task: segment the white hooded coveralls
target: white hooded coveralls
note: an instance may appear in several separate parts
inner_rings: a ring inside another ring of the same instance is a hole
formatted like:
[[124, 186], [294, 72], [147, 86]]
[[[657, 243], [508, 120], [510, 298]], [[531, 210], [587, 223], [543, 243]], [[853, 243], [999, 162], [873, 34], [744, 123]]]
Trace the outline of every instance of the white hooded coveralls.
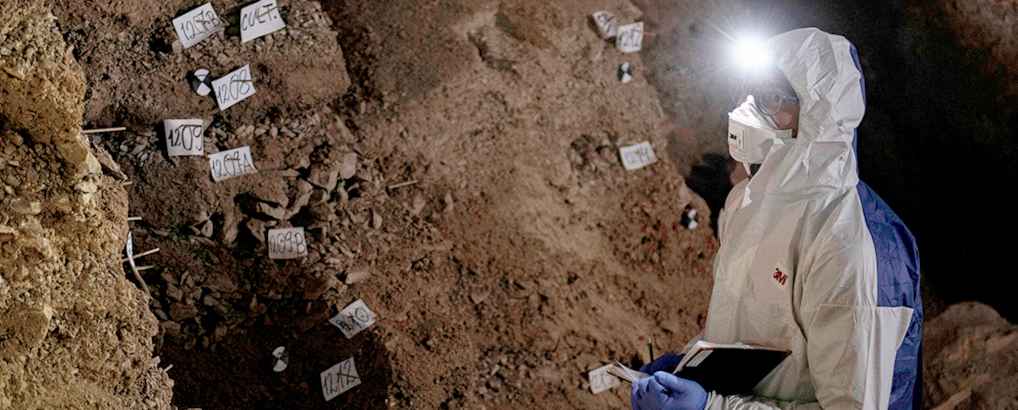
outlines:
[[713, 343], [745, 343], [786, 349], [792, 353], [754, 389], [753, 396], [723, 396], [711, 393], [707, 409], [747, 408], [908, 409], [921, 406], [921, 310], [918, 256], [913, 236], [895, 214], [858, 177], [854, 136], [865, 110], [864, 87], [854, 48], [846, 38], [810, 28], [791, 31], [767, 40], [767, 47], [776, 53], [778, 68], [785, 74], [800, 100], [798, 138], [776, 139], [757, 174], [732, 188], [719, 219], [720, 248], [714, 264], [714, 285], [702, 339]]

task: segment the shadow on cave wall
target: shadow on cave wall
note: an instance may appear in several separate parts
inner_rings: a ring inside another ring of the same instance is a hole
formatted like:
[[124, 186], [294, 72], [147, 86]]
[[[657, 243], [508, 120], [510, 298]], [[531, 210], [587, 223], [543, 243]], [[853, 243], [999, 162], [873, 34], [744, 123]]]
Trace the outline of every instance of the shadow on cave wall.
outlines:
[[[947, 25], [954, 20], [928, 12], [939, 5], [904, 0], [876, 2], [801, 0], [775, 0], [767, 1], [729, 1], [712, 14], [712, 19], [757, 19], [751, 23], [769, 36], [799, 27], [813, 26], [848, 37], [857, 47], [866, 82], [867, 112], [857, 134], [861, 177], [901, 216], [918, 240], [926, 299], [927, 318], [933, 318], [946, 304], [975, 299], [991, 305], [1012, 322], [1018, 321], [1018, 304], [1010, 302], [1013, 292], [1006, 287], [1012, 239], [1017, 219], [1007, 201], [1018, 189], [1015, 179], [1018, 156], [1012, 132], [1016, 125], [1016, 95], [1006, 93], [1009, 77], [986, 49], [963, 46]], [[716, 214], [732, 185], [720, 176], [728, 158], [724, 146], [684, 142], [675, 135], [669, 143], [690, 148], [694, 154], [670, 155], [687, 177], [689, 186], [703, 196]], [[675, 81], [668, 81], [677, 62], [654, 63], [647, 79], [659, 89], [663, 106], [673, 120], [692, 128], [689, 116], [676, 118], [668, 108], [675, 105]], [[697, 27], [676, 27], [654, 40], [663, 45], [670, 36], [686, 36]], [[649, 21], [661, 10], [642, 4]], [[643, 55], [649, 59], [662, 59], [650, 45]], [[724, 124], [715, 126], [719, 141]], [[726, 112], [714, 105], [719, 117]], [[925, 10], [922, 18], [915, 10]], [[700, 139], [714, 136], [696, 135]], [[758, 21], [766, 15], [769, 21]]]

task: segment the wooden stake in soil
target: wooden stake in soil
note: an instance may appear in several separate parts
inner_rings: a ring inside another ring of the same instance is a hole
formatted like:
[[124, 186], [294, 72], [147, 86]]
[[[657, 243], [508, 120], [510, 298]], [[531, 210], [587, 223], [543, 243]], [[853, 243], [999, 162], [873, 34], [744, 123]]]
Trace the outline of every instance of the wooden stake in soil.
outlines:
[[388, 189], [390, 190], [415, 184], [416, 184], [420, 181], [414, 180], [413, 180], [405, 182], [389, 186]]
[[114, 127], [112, 128], [105, 128], [95, 129], [83, 130], [82, 133], [85, 134], [112, 132], [125, 131], [127, 127]]

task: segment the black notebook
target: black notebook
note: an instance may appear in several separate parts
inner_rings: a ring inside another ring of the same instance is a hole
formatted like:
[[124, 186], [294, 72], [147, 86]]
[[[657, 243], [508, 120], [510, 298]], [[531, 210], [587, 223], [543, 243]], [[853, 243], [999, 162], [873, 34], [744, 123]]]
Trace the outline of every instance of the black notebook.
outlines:
[[743, 395], [750, 394], [755, 386], [784, 360], [791, 352], [765, 347], [741, 344], [716, 344], [699, 341], [686, 354], [673, 373], [677, 376], [697, 382], [707, 391], [714, 391], [723, 395]]

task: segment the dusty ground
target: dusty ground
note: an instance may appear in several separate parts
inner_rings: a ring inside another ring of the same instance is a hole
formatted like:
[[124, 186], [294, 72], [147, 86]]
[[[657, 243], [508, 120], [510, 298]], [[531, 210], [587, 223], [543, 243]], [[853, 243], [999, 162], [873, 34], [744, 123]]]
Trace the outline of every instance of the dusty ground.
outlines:
[[[140, 259], [152, 297], [148, 307], [160, 323], [152, 341], [159, 362], [149, 359], [152, 315], [124, 319], [145, 341], [128, 345], [136, 359], [124, 378], [95, 373], [83, 376], [121, 394], [102, 403], [113, 409], [128, 396], [141, 407], [167, 409], [166, 366], [172, 365], [173, 405], [206, 409], [265, 408], [628, 408], [628, 388], [591, 395], [585, 373], [614, 359], [637, 366], [647, 359], [645, 339], [653, 335], [657, 351], [676, 351], [700, 329], [711, 285], [710, 270], [717, 244], [710, 226], [711, 206], [726, 194], [732, 165], [721, 156], [698, 168], [691, 165], [705, 153], [721, 151], [726, 101], [718, 96], [709, 28], [725, 2], [533, 1], [281, 1], [280, 8], [288, 28], [242, 45], [237, 29], [238, 0], [212, 1], [216, 10], [231, 26], [188, 50], [180, 47], [169, 20], [200, 3], [178, 1], [87, 3], [51, 0], [58, 29], [84, 74], [84, 127], [127, 126], [127, 132], [94, 135], [90, 141], [100, 160], [110, 157], [100, 186], [121, 193], [118, 178], [126, 178], [127, 215], [143, 218], [130, 224], [136, 251], [160, 248], [160, 252]], [[207, 153], [249, 145], [259, 173], [213, 183], [206, 157], [167, 157], [161, 121], [172, 118], [204, 118]], [[189, 90], [185, 74], [204, 67], [217, 77], [250, 63], [257, 93], [225, 111]], [[597, 35], [587, 17], [596, 10], [612, 11], [622, 23], [646, 22], [645, 52], [623, 55]], [[264, 234], [268, 227], [303, 226], [309, 234], [309, 256], [289, 261], [268, 260]], [[352, 356], [364, 383], [330, 402], [323, 401], [318, 374]], [[359, 298], [378, 314], [378, 323], [349, 341], [325, 320]], [[126, 233], [123, 197], [111, 196], [107, 219], [111, 220], [105, 263], [115, 264]], [[619, 163], [618, 148], [649, 140], [661, 162], [628, 172]], [[291, 350], [289, 367], [275, 374], [266, 365], [267, 355], [280, 344]], [[30, 156], [5, 138], [4, 153], [17, 161], [20, 179]], [[699, 228], [688, 230], [679, 221], [687, 206], [698, 209]], [[622, 62], [633, 64], [634, 81], [622, 85], [615, 74]], [[127, 287], [119, 301], [145, 303], [142, 291]], [[696, 196], [681, 176], [691, 172], [699, 177]], [[111, 268], [121, 285], [130, 285], [118, 268]]]
[[[603, 8], [632, 23], [642, 12], [627, 2], [517, 2], [400, 4], [284, 2], [281, 6], [288, 29], [243, 45], [231, 31], [185, 50], [175, 49], [168, 21], [190, 5], [169, 1], [143, 7], [85, 6], [57, 1], [54, 11], [89, 80], [84, 121], [91, 127], [124, 125], [128, 132], [98, 137], [97, 144], [110, 151], [129, 179], [130, 215], [145, 218], [132, 226], [136, 250], [162, 249], [142, 262], [156, 266], [145, 274], [155, 296], [151, 307], [162, 323], [157, 352], [175, 380], [174, 405], [210, 409], [251, 407], [470, 408], [492, 406], [618, 408], [628, 404], [627, 388], [591, 395], [585, 372], [612, 360], [636, 363], [646, 360], [645, 338], [653, 335], [659, 350], [676, 350], [699, 329], [710, 288], [709, 271], [716, 246], [705, 203], [688, 189], [668, 156], [668, 125], [638, 54], [622, 55], [590, 28], [587, 15]], [[203, 158], [166, 158], [159, 129], [166, 118], [203, 118], [213, 124], [206, 134], [211, 151], [250, 145], [259, 173], [214, 184]], [[185, 73], [204, 67], [219, 75], [250, 62], [258, 93], [221, 114], [211, 98], [199, 98], [186, 87]], [[270, 226], [304, 226], [310, 233], [311, 255], [296, 261], [269, 261], [260, 232]], [[318, 373], [350, 356], [355, 359], [364, 384], [327, 403], [322, 398]], [[358, 298], [380, 315], [374, 327], [348, 341], [325, 319]], [[618, 147], [650, 140], [662, 161], [639, 171], [625, 171], [618, 160]], [[291, 348], [291, 364], [283, 374], [272, 373], [264, 365], [265, 356], [278, 344]], [[699, 209], [700, 227], [690, 231], [679, 224], [686, 205]], [[623, 86], [616, 78], [617, 67], [627, 60], [634, 66], [635, 80]], [[237, 2], [212, 2], [220, 16], [236, 15]], [[338, 187], [321, 184], [320, 176], [339, 171]], [[368, 278], [346, 286], [354, 272], [370, 272]], [[356, 168], [343, 170], [343, 159], [353, 154]], [[413, 180], [417, 184], [389, 189], [390, 185]]]

